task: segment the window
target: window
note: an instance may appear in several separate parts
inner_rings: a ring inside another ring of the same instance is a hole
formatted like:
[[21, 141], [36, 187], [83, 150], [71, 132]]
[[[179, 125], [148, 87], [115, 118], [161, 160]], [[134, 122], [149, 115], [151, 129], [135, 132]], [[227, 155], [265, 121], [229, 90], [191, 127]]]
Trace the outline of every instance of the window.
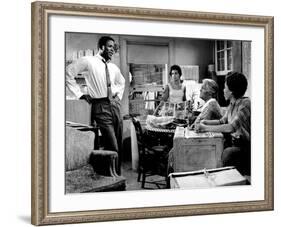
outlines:
[[130, 65], [129, 63], [129, 70], [132, 76], [131, 86], [138, 87], [145, 87], [152, 84], [157, 85], [161, 85], [162, 87], [164, 81], [168, 79], [165, 78], [167, 77], [166, 66], [165, 64], [135, 64], [131, 63]]
[[160, 100], [163, 93], [163, 87], [168, 81], [169, 48], [170, 44], [170, 41], [166, 39], [159, 40], [158, 38], [140, 38], [130, 38], [127, 42], [127, 56], [125, 60], [127, 63], [127, 70], [129, 74], [129, 108], [128, 113], [134, 115], [141, 115], [144, 119], [145, 116], [153, 113]]
[[216, 69], [217, 76], [218, 75], [226, 75], [228, 72], [233, 71], [233, 42], [231, 41], [216, 41], [215, 50]]
[[161, 95], [163, 91], [163, 86], [167, 80], [168, 75], [167, 74], [167, 64], [140, 64], [130, 63], [129, 66], [130, 77], [131, 77], [130, 81], [130, 85], [129, 92], [130, 92], [129, 99], [129, 114], [145, 115], [149, 114], [153, 114], [154, 111], [159, 101], [159, 95]]

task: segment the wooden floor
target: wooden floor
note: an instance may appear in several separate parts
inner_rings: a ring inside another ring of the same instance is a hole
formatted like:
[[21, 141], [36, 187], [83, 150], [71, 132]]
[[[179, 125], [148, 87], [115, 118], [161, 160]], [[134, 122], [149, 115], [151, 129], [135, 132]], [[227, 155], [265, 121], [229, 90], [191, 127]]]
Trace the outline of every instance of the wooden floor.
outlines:
[[[134, 190], [148, 190], [153, 189], [151, 190], [160, 189], [154, 184], [145, 184], [145, 189], [142, 189], [141, 186], [141, 182], [137, 182], [137, 177], [138, 175], [136, 171], [132, 169], [131, 164], [131, 162], [127, 161], [129, 162], [122, 163], [122, 171], [121, 169], [122, 174], [126, 179], [126, 189], [127, 191]], [[151, 180], [163, 181], [161, 182], [163, 183], [165, 182], [165, 178], [160, 176], [153, 176]], [[162, 186], [160, 187], [164, 188], [166, 187]]]
[[[136, 171], [132, 169], [130, 160], [126, 162], [122, 163], [122, 176], [126, 178], [126, 191], [137, 190], [159, 190], [159, 188], [154, 184], [145, 184], [145, 189], [141, 188], [141, 182], [137, 182], [137, 177], [138, 175]], [[149, 180], [156, 181], [154, 180], [161, 181], [161, 183], [165, 183], [165, 178], [160, 176], [154, 176]], [[251, 177], [249, 176], [244, 176], [248, 181], [247, 185], [248, 184], [251, 184]], [[160, 189], [166, 189], [166, 187], [162, 185]]]

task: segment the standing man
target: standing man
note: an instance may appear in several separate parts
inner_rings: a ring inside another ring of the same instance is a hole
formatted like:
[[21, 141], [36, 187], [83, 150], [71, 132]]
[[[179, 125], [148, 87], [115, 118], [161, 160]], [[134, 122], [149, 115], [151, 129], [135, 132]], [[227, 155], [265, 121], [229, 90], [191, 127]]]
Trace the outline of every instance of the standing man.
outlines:
[[[120, 175], [121, 171], [122, 147], [122, 119], [120, 111], [121, 104], [120, 102], [122, 98], [125, 86], [125, 80], [121, 73], [119, 68], [114, 64], [110, 62], [115, 52], [115, 43], [114, 39], [108, 36], [102, 36], [98, 42], [98, 53], [94, 56], [87, 56], [80, 58], [66, 68], [66, 85], [69, 89], [77, 98], [86, 100], [90, 104], [92, 104], [91, 115], [91, 122], [95, 121], [100, 128], [105, 143], [104, 145], [106, 150], [112, 150], [118, 152], [118, 160], [117, 171]], [[76, 83], [75, 78], [77, 74], [82, 72], [87, 71], [85, 78], [88, 90], [88, 94], [83, 94], [80, 90], [79, 85]]]

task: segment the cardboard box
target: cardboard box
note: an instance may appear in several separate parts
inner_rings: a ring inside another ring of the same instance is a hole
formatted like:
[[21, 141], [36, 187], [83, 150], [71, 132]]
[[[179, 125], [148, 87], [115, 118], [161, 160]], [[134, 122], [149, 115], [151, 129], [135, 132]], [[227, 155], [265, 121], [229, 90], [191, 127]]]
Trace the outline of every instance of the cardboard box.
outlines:
[[209, 169], [205, 169], [196, 171], [186, 172], [182, 172], [172, 173], [169, 175], [171, 188], [189, 189], [200, 188], [208, 188], [222, 186], [239, 185], [243, 185], [247, 184], [247, 179], [239, 173], [235, 167], [222, 167], [224, 168]]

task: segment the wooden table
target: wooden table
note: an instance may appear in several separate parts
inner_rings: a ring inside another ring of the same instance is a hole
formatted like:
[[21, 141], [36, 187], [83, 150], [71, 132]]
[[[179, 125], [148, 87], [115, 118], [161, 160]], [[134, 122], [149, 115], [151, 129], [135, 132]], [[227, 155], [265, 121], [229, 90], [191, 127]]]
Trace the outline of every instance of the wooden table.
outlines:
[[221, 167], [221, 155], [223, 151], [223, 135], [220, 133], [214, 133], [210, 132], [202, 133], [197, 133], [186, 128], [181, 127], [177, 127], [175, 133], [173, 140], [173, 147], [170, 153], [170, 161], [169, 165], [173, 168], [174, 172], [178, 172], [198, 170], [206, 168], [216, 168]]

